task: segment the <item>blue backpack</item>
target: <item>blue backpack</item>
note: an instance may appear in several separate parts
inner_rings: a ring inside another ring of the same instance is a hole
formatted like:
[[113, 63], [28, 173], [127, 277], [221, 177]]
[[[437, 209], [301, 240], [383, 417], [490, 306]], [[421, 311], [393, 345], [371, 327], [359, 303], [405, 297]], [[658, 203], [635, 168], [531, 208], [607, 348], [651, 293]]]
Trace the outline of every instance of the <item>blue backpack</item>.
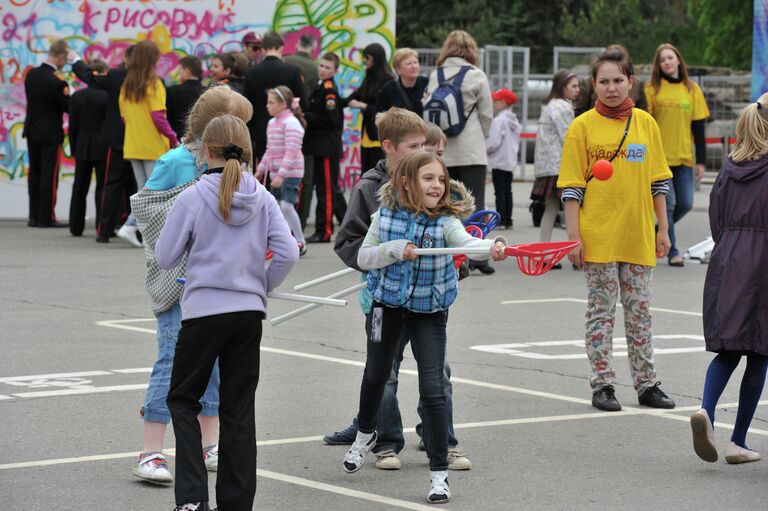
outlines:
[[459, 135], [465, 127], [467, 119], [475, 109], [476, 103], [472, 107], [469, 113], [465, 115], [461, 87], [462, 82], [466, 74], [472, 67], [463, 65], [451, 81], [446, 81], [443, 67], [437, 69], [438, 86], [431, 94], [424, 106], [423, 117], [426, 121], [434, 123], [441, 128], [445, 135], [450, 137]]

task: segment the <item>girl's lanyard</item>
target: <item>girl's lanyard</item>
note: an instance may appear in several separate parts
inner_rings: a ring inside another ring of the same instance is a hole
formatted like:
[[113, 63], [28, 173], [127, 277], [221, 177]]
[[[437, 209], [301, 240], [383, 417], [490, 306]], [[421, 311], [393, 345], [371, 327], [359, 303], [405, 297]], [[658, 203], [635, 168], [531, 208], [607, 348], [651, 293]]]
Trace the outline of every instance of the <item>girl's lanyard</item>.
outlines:
[[631, 122], [633, 113], [630, 112], [625, 128], [622, 139], [621, 140], [616, 151], [613, 155], [609, 160], [610, 163], [615, 159], [620, 152], [623, 145], [627, 137]]
[[[608, 161], [611, 164], [621, 151], [621, 150], [628, 135], [633, 114], [631, 111], [627, 121], [623, 134], [622, 138], [616, 150]], [[587, 184], [595, 177], [591, 174], [587, 180]]]

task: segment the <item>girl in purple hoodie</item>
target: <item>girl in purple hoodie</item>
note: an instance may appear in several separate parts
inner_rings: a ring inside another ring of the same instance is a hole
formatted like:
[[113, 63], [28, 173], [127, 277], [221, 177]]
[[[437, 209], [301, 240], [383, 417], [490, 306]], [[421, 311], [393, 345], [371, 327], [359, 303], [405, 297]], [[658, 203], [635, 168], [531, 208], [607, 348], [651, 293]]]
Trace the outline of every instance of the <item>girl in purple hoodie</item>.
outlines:
[[[176, 347], [168, 400], [176, 441], [176, 476], [175, 494], [178, 511], [209, 511], [207, 478], [197, 417], [201, 410], [199, 400], [204, 392], [217, 356], [221, 368], [219, 461], [217, 484], [217, 504], [224, 509], [252, 509], [256, 487], [256, 455], [254, 395], [258, 383], [260, 342], [267, 303], [266, 295], [283, 281], [298, 259], [298, 247], [274, 197], [248, 172], [243, 171], [242, 163], [251, 161], [252, 153], [249, 133], [245, 123], [233, 115], [225, 114], [211, 120], [203, 133], [201, 150], [206, 156], [208, 169], [196, 185], [178, 195], [156, 244], [156, 261], [161, 268], [172, 269], [187, 255], [186, 282], [181, 301], [182, 325]], [[269, 267], [253, 261], [264, 261], [268, 249], [273, 255]]]
[[713, 425], [718, 401], [736, 367], [745, 356], [746, 366], [740, 386], [738, 408], [733, 433], [724, 451], [726, 463], [737, 464], [761, 460], [760, 454], [746, 446], [746, 435], [762, 393], [768, 366], [768, 289], [765, 284], [768, 255], [768, 92], [743, 110], [736, 123], [737, 143], [719, 173], [710, 195], [709, 213], [712, 236], [715, 242], [705, 279], [703, 305], [703, 321], [706, 349], [717, 353], [707, 369], [703, 392], [702, 408], [691, 417], [694, 450], [701, 459], [710, 462], [718, 461], [718, 451], [715, 445]]

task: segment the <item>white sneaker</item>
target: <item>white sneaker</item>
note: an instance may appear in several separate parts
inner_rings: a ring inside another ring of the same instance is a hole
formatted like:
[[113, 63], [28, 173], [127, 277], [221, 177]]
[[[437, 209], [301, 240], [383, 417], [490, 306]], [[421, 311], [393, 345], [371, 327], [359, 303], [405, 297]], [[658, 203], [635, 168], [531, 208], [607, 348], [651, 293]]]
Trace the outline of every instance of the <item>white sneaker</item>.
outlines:
[[446, 503], [449, 501], [451, 494], [447, 478], [447, 471], [430, 471], [431, 485], [427, 498], [428, 503], [433, 504], [439, 504]]
[[142, 479], [152, 482], [165, 484], [173, 482], [173, 477], [168, 469], [167, 460], [163, 454], [158, 452], [152, 453], [144, 453], [140, 454], [136, 464], [133, 469], [133, 475]]
[[203, 449], [204, 460], [207, 471], [212, 472], [216, 472], [218, 467], [218, 456], [219, 458], [218, 444], [216, 444]]
[[137, 235], [138, 229], [136, 226], [126, 225], [125, 224], [117, 231], [117, 236], [127, 241], [131, 244], [136, 247], [143, 247], [142, 242], [138, 239]]
[[472, 468], [472, 464], [470, 460], [466, 457], [466, 452], [458, 448], [448, 448], [448, 470], [461, 471], [465, 470], [469, 470]]
[[387, 449], [382, 451], [374, 453], [376, 460], [375, 464], [377, 469], [386, 470], [397, 470], [401, 469], [401, 462], [396, 451], [389, 449]]
[[365, 455], [375, 446], [377, 438], [377, 433], [366, 434], [359, 431], [358, 430], [356, 438], [351, 447], [344, 457], [343, 464], [344, 470], [348, 473], [352, 473], [357, 471], [363, 466], [365, 459]]

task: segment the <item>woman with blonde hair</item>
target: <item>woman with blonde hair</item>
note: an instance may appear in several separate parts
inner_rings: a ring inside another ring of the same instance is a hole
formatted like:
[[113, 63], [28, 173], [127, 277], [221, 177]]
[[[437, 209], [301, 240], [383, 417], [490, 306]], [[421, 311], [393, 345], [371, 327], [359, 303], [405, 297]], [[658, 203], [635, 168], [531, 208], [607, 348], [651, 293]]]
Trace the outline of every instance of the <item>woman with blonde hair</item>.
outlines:
[[388, 81], [382, 86], [376, 101], [376, 112], [384, 112], [393, 107], [400, 107], [411, 111], [422, 117], [423, 112], [423, 101], [428, 82], [428, 78], [420, 74], [419, 54], [411, 48], [399, 48], [393, 54], [392, 65], [398, 77], [394, 80]]
[[[193, 184], [207, 168], [204, 155], [200, 150], [201, 138], [206, 127], [213, 118], [223, 113], [231, 114], [246, 122], [251, 119], [253, 110], [250, 101], [227, 86], [212, 87], [202, 94], [190, 111], [183, 143], [161, 156], [144, 188], [131, 198], [131, 205], [143, 236], [147, 271], [145, 285], [151, 300], [151, 308], [157, 319], [157, 336], [158, 354], [153, 368], [141, 413], [144, 424], [144, 445], [132, 472], [138, 477], [153, 482], [168, 483], [174, 481], [162, 451], [164, 435], [171, 418], [166, 402], [170, 381], [175, 349], [181, 324], [181, 310], [180, 303], [182, 288], [175, 279], [185, 276], [185, 263], [170, 271], [160, 268], [155, 258], [155, 246], [168, 214], [175, 200], [181, 192]], [[210, 472], [218, 469], [218, 437], [219, 369], [215, 364], [207, 388], [200, 401], [202, 409], [199, 419], [205, 456], [205, 466]]]
[[[477, 65], [479, 61], [479, 50], [477, 44], [470, 34], [462, 30], [455, 30], [449, 34], [443, 44], [437, 63], [438, 68], [431, 72], [426, 92], [429, 97], [443, 81], [456, 82], [461, 78], [460, 86], [466, 123], [462, 131], [457, 136], [451, 136], [445, 151], [444, 159], [451, 178], [463, 182], [475, 198], [476, 211], [485, 209], [485, 187], [487, 168], [487, 157], [485, 141], [490, 132], [493, 116], [492, 100], [488, 80], [485, 74]], [[479, 270], [483, 273], [494, 273], [493, 268], [485, 262], [470, 262], [470, 268]]]
[[[689, 78], [685, 63], [678, 49], [666, 42], [658, 47], [653, 58], [651, 79], [645, 84], [645, 93], [648, 104], [648, 111], [656, 120], [660, 130], [666, 158], [673, 175], [666, 200], [669, 225], [669, 233], [672, 247], [668, 255], [668, 265], [676, 267], [684, 266], [684, 262], [676, 243], [675, 224], [682, 219], [693, 206], [695, 180], [701, 180], [705, 171], [706, 159], [705, 123], [710, 114], [703, 94], [698, 85]], [[695, 178], [692, 169], [694, 164], [694, 145], [695, 147]]]
[[[152, 173], [156, 159], [178, 144], [178, 138], [166, 118], [166, 90], [155, 69], [160, 53], [156, 43], [146, 40], [136, 44], [130, 61], [128, 65], [126, 77], [120, 91], [119, 103], [120, 113], [125, 125], [125, 136], [123, 150], [123, 158], [131, 163], [138, 191], [142, 189]], [[135, 218], [132, 214], [116, 235], [139, 247], [143, 246], [138, 238]]]
[[[185, 291], [182, 297], [182, 316], [184, 320], [175, 349], [173, 368], [167, 402], [171, 411], [176, 439], [176, 461], [177, 479], [175, 489], [176, 511], [206, 511], [210, 509], [207, 482], [198, 416], [201, 410], [200, 402], [218, 359], [221, 367], [220, 407], [221, 411], [221, 455], [216, 486], [216, 500], [220, 509], [252, 510], [256, 487], [256, 450], [254, 396], [259, 377], [260, 345], [269, 291], [280, 285], [299, 258], [297, 245], [274, 197], [243, 166], [252, 159], [250, 135], [244, 120], [226, 113], [211, 120], [203, 133], [201, 148], [209, 168], [196, 184], [180, 194], [170, 213], [156, 245], [156, 260], [162, 268], [172, 269], [187, 257]], [[270, 249], [273, 255], [268, 266], [263, 263]]]
[[721, 168], [711, 192], [709, 209], [710, 227], [715, 244], [708, 267], [704, 288], [703, 311], [704, 336], [707, 350], [717, 353], [707, 369], [703, 393], [702, 408], [691, 417], [694, 450], [701, 459], [712, 463], [718, 459], [713, 427], [717, 403], [732, 374], [744, 356], [747, 360], [740, 387], [738, 409], [731, 439], [725, 449], [725, 461], [730, 464], [758, 461], [762, 456], [746, 446], [746, 435], [764, 386], [768, 361], [768, 291], [765, 285], [765, 266], [768, 261], [768, 92], [744, 109], [738, 118], [736, 126], [737, 141], [732, 152]]

